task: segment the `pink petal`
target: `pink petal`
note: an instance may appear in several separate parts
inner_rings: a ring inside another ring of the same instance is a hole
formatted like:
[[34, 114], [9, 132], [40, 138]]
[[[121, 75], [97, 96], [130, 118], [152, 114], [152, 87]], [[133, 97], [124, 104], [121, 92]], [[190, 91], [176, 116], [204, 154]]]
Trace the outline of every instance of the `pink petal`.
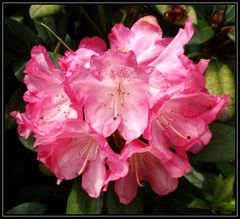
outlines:
[[86, 48], [95, 52], [99, 54], [104, 52], [105, 50], [106, 52], [107, 47], [105, 41], [99, 37], [97, 36], [95, 36], [91, 38], [90, 37], [86, 37], [82, 39], [78, 47], [79, 48]]
[[95, 160], [89, 161], [89, 163], [86, 169], [83, 174], [82, 179], [82, 185], [83, 189], [87, 192], [90, 197], [97, 198], [99, 197], [105, 179], [106, 169], [104, 162], [105, 157], [103, 154], [99, 153]]
[[58, 61], [60, 68], [64, 73], [67, 77], [71, 76], [73, 73], [82, 75], [81, 69], [83, 68], [79, 68], [83, 66], [83, 67], [88, 69], [90, 66], [90, 57], [93, 55], [98, 55], [98, 53], [90, 49], [86, 48], [79, 48], [77, 51], [73, 52], [66, 52], [63, 57], [58, 59]]
[[179, 55], [185, 54], [184, 53], [184, 45], [188, 43], [192, 36], [194, 32], [194, 31], [191, 20], [189, 19], [188, 19], [185, 24], [185, 25], [184, 29], [180, 29], [177, 35], [176, 36], [170, 43], [161, 53], [150, 65], [155, 66], [156, 66], [159, 71], [164, 74], [167, 79], [167, 80], [175, 82], [180, 80], [181, 82], [182, 77], [185, 77], [188, 71], [183, 65], [180, 59], [179, 60]]
[[148, 155], [150, 160], [151, 158], [151, 162], [145, 162], [145, 166], [144, 170], [142, 167], [141, 171], [142, 175], [142, 179], [143, 179], [149, 182], [154, 192], [160, 195], [165, 195], [173, 191], [177, 188], [178, 184], [178, 180], [176, 178], [172, 178], [164, 167], [163, 167], [158, 159], [152, 155], [148, 154], [147, 157]]
[[26, 84], [29, 91], [35, 94], [39, 97], [41, 97], [48, 94], [57, 92], [61, 89], [60, 85], [62, 80], [62, 78], [61, 74], [58, 69], [56, 69], [52, 61], [51, 61], [45, 48], [41, 46], [34, 46], [31, 52], [31, 57], [32, 57], [27, 64], [24, 72], [27, 74], [24, 78], [24, 83]]
[[125, 98], [125, 100], [126, 104], [123, 106], [121, 110], [122, 120], [119, 126], [119, 130], [124, 138], [125, 140], [130, 141], [136, 138], [140, 137], [140, 136], [144, 131], [148, 124], [148, 109], [149, 111], [148, 98], [142, 92], [146, 91], [145, 86], [146, 85], [139, 83], [137, 84], [132, 84], [131, 86], [132, 90], [129, 90], [130, 95]]
[[116, 154], [112, 152], [108, 152], [106, 156], [107, 156], [106, 163], [108, 167], [106, 181], [105, 179], [104, 186], [104, 191], [108, 190], [107, 189], [108, 184], [110, 181], [114, 181], [120, 178], [125, 177], [128, 172], [128, 163], [122, 159]]
[[114, 189], [119, 199], [120, 203], [127, 205], [134, 199], [137, 194], [138, 185], [137, 184], [135, 177], [130, 170], [127, 175], [124, 177], [119, 179], [115, 182]]
[[117, 24], [112, 28], [111, 33], [108, 34], [108, 36], [110, 43], [110, 48], [122, 51], [128, 51], [130, 47], [131, 43], [131, 40], [134, 36], [130, 29], [121, 24]]
[[[109, 136], [117, 129], [121, 121], [120, 117], [115, 120], [113, 118], [113, 113], [111, 109], [107, 107], [105, 107], [111, 105], [111, 100], [107, 99], [103, 101], [100, 99], [96, 97], [92, 97], [86, 102], [85, 109], [85, 115], [86, 121], [90, 122], [91, 127], [95, 129], [97, 132], [101, 133], [104, 137], [108, 137]], [[104, 95], [102, 96], [108, 96], [106, 95], [108, 94]]]

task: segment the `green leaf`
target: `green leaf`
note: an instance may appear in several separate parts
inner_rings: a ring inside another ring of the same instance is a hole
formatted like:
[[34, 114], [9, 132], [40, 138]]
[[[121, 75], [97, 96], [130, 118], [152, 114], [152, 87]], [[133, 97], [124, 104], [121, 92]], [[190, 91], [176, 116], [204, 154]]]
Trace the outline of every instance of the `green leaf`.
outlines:
[[128, 205], [124, 205], [120, 203], [118, 198], [114, 190], [113, 184], [109, 185], [107, 193], [107, 204], [108, 214], [142, 214], [143, 212], [143, 192], [140, 188], [134, 200]]
[[213, 5], [208, 5], [210, 4], [206, 5], [202, 4], [200, 5], [194, 4], [193, 6], [197, 15], [198, 19], [209, 19], [213, 11]]
[[233, 163], [224, 161], [219, 161], [221, 162], [217, 162], [216, 165], [216, 166], [221, 172], [225, 177], [229, 175], [234, 173], [235, 171], [235, 167]]
[[230, 39], [234, 42], [235, 42], [235, 32], [228, 32], [227, 34]]
[[45, 43], [45, 44], [49, 46], [49, 47], [54, 45], [55, 44], [57, 40], [53, 35], [52, 33], [51, 33], [42, 26], [41, 23], [43, 23], [53, 30], [56, 30], [56, 26], [54, 17], [50, 16], [46, 17], [42, 17], [34, 19], [34, 23], [37, 31], [38, 33], [39, 38], [41, 38]]
[[222, 121], [226, 121], [230, 119], [234, 116], [235, 112], [235, 82], [234, 75], [230, 68], [224, 63], [219, 61], [212, 61], [209, 65], [207, 69], [204, 74], [206, 81], [206, 86], [208, 90], [211, 94], [221, 95], [226, 94], [230, 96], [227, 100], [228, 106], [225, 114], [223, 118], [219, 119]]
[[144, 199], [143, 195], [143, 191], [140, 189], [138, 189], [138, 191], [137, 195], [134, 199], [130, 204], [125, 206], [125, 210], [126, 214], [143, 214], [143, 209], [144, 205], [143, 207], [144, 202], [143, 197]]
[[14, 34], [14, 35], [28, 46], [28, 49], [31, 49], [31, 47], [37, 44], [40, 44], [41, 42], [34, 32], [28, 27], [25, 25], [15, 20], [10, 18], [6, 18], [5, 21], [5, 23]]
[[227, 5], [227, 9], [225, 15], [226, 19], [226, 23], [233, 24], [235, 24], [235, 19], [236, 5]]
[[44, 204], [36, 202], [26, 202], [19, 205], [18, 205], [6, 212], [6, 214], [42, 214], [46, 213], [47, 206]]
[[210, 124], [210, 129], [212, 133], [212, 138], [209, 144], [199, 153], [195, 155], [193, 155], [193, 159], [194, 159], [205, 162], [209, 162], [228, 161], [235, 160], [235, 129], [230, 126], [220, 123], [215, 122], [215, 123]]
[[18, 138], [21, 143], [28, 149], [32, 151], [37, 152], [38, 150], [38, 148], [37, 147], [33, 147], [34, 141], [35, 143], [35, 139], [31, 134], [28, 139], [24, 139], [23, 137], [19, 136]]
[[236, 204], [235, 203], [235, 199], [232, 199], [228, 202], [222, 202], [219, 204], [218, 205], [218, 206], [220, 213], [226, 214], [230, 214], [235, 212], [235, 208]]
[[196, 30], [192, 38], [188, 44], [192, 45], [193, 44], [201, 44], [207, 41], [213, 37], [215, 33], [211, 26], [204, 20], [198, 20], [198, 25], [196, 26]]
[[51, 59], [54, 63], [57, 68], [59, 68], [58, 63], [58, 58], [62, 57], [62, 55], [57, 53], [49, 52], [48, 53]]
[[231, 199], [233, 195], [233, 191], [235, 179], [235, 175], [233, 174], [229, 175], [224, 181], [222, 185], [221, 183], [222, 187], [221, 189], [216, 195], [215, 193], [216, 199], [216, 201], [219, 203], [225, 201], [227, 201]]
[[12, 129], [16, 126], [16, 122], [15, 121], [9, 114], [5, 113], [5, 130], [7, 131]]
[[39, 169], [39, 170], [43, 175], [48, 176], [54, 176], [54, 175], [50, 169], [46, 167], [43, 163], [39, 162], [39, 167], [38, 165]]
[[214, 200], [216, 201], [220, 195], [224, 186], [224, 182], [222, 174], [219, 174], [219, 176], [215, 177], [215, 181], [213, 186], [212, 189], [214, 196]]
[[160, 11], [160, 14], [164, 15], [165, 12], [169, 10], [172, 6], [170, 5], [155, 5], [153, 6], [159, 13]]
[[210, 209], [210, 208], [206, 202], [200, 199], [197, 198], [193, 200], [187, 207], [189, 208], [204, 209]]
[[23, 71], [25, 70], [25, 67], [28, 60], [25, 59], [27, 58], [21, 58], [23, 59], [19, 59], [17, 62], [13, 63], [13, 70], [14, 74], [18, 80], [22, 82], [25, 75]]
[[189, 173], [184, 175], [185, 178], [191, 183], [195, 186], [200, 189], [203, 189], [205, 187], [205, 183], [206, 184], [204, 175], [199, 172], [198, 172], [193, 168]]
[[23, 100], [23, 95], [26, 90], [25, 86], [24, 85], [20, 85], [14, 92], [9, 99], [9, 100], [6, 105], [5, 110], [6, 113], [8, 114], [13, 111], [16, 110], [22, 111], [24, 110], [25, 102]]
[[110, 184], [109, 184], [107, 192], [106, 199], [108, 214], [124, 214], [125, 212], [125, 206], [121, 204], [120, 203], [118, 198], [115, 192], [114, 191], [114, 187], [112, 183]]
[[79, 181], [79, 177], [73, 184], [67, 202], [66, 210], [66, 214], [100, 214], [102, 210], [103, 202], [103, 197], [99, 197], [98, 199], [89, 197], [87, 193], [82, 189], [80, 179]]
[[31, 18], [32, 19], [33, 19], [46, 16], [52, 15], [57, 13], [61, 11], [64, 7], [63, 5], [31, 5], [29, 9], [29, 14]]

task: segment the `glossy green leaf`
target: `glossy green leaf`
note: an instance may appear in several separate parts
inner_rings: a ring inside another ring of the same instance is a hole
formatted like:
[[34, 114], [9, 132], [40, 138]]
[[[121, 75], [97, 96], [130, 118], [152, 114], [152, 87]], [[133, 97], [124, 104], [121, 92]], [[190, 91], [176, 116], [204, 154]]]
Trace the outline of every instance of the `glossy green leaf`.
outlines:
[[38, 150], [38, 148], [37, 147], [33, 147], [34, 141], [35, 143], [35, 139], [31, 134], [28, 139], [26, 139], [20, 136], [18, 138], [21, 143], [28, 149], [32, 151], [37, 152]]
[[227, 34], [230, 39], [234, 42], [235, 42], [235, 34], [236, 36], [235, 32], [228, 32]]
[[114, 189], [113, 185], [109, 185], [107, 193], [107, 206], [108, 214], [142, 214], [143, 212], [143, 191], [140, 189], [139, 189], [137, 194], [133, 201], [128, 205], [124, 205], [120, 203], [118, 198], [114, 190]]
[[46, 213], [47, 206], [44, 204], [36, 202], [26, 202], [19, 205], [18, 205], [11, 209], [6, 212], [6, 214], [18, 214], [16, 215], [25, 214], [42, 214]]
[[230, 214], [235, 212], [235, 205], [236, 207], [235, 199], [232, 199], [228, 202], [220, 202], [222, 203], [218, 204], [218, 207], [220, 211], [220, 213], [226, 214]]
[[210, 129], [212, 133], [212, 138], [210, 142], [202, 151], [197, 154], [193, 156], [193, 159], [206, 162], [207, 162], [230, 161], [235, 159], [235, 130], [233, 127], [220, 123], [215, 122], [210, 125]]
[[10, 18], [6, 18], [5, 21], [5, 23], [9, 28], [15, 35], [15, 37], [19, 39], [28, 46], [28, 49], [31, 49], [31, 47], [37, 44], [41, 43], [41, 42], [37, 36], [30, 28], [23, 24], [22, 23]]
[[78, 177], [78, 179], [76, 179], [72, 186], [67, 202], [66, 210], [66, 214], [100, 214], [102, 210], [103, 202], [103, 197], [96, 198], [92, 198], [88, 196], [88, 194], [83, 190], [81, 186], [81, 182]]
[[57, 13], [61, 11], [64, 7], [63, 5], [31, 5], [29, 9], [29, 14], [31, 18], [32, 19], [33, 19], [46, 16], [52, 15]]
[[236, 10], [236, 5], [232, 5], [231, 4], [227, 5], [227, 7], [225, 15], [226, 19], [226, 23], [233, 24], [235, 24], [235, 18], [236, 20], [235, 16], [236, 12], [235, 14]]
[[215, 192], [216, 201], [219, 203], [225, 201], [227, 201], [231, 199], [233, 195], [233, 189], [234, 187], [235, 175], [233, 174], [229, 175], [223, 182], [222, 184], [221, 182], [221, 189], [218, 190], [216, 194]]
[[189, 171], [189, 173], [184, 175], [185, 178], [191, 183], [195, 186], [200, 189], [203, 189], [206, 185], [205, 179], [204, 175], [199, 172], [197, 172], [193, 167], [190, 173]]
[[188, 208], [205, 209], [210, 209], [210, 207], [206, 202], [202, 200], [197, 198], [198, 199], [194, 199], [188, 206]]
[[225, 114], [223, 118], [221, 118], [221, 121], [226, 121], [230, 119], [234, 116], [235, 112], [235, 82], [234, 75], [230, 68], [224, 63], [219, 61], [212, 61], [209, 65], [207, 69], [204, 74], [206, 81], [206, 86], [208, 90], [211, 94], [219, 95], [223, 95], [226, 94], [230, 96], [227, 100], [228, 104], [228, 107]]
[[188, 44], [192, 45], [193, 44], [201, 44], [207, 41], [213, 37], [215, 33], [211, 26], [204, 20], [198, 20], [198, 25], [196, 26], [196, 30], [192, 38]]

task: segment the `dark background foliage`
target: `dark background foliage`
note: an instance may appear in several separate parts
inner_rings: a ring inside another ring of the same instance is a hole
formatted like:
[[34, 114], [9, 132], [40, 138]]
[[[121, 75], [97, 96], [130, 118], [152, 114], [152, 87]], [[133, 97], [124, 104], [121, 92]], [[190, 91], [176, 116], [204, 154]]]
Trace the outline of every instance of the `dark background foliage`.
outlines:
[[[8, 214], [52, 214], [62, 215], [66, 213], [71, 214], [94, 214], [98, 213], [107, 214], [165, 214], [170, 215], [193, 214], [235, 214], [235, 144], [235, 112], [229, 112], [229, 117], [223, 121], [217, 121], [210, 126], [213, 133], [213, 139], [206, 149], [197, 155], [190, 154], [190, 161], [194, 168], [191, 173], [180, 179], [178, 189], [167, 196], [159, 196], [153, 193], [150, 187], [147, 183], [141, 188], [133, 203], [128, 206], [120, 205], [115, 195], [111, 184], [107, 193], [102, 195], [99, 200], [90, 199], [80, 188], [80, 179], [69, 181], [63, 181], [58, 187], [55, 177], [51, 175], [47, 169], [37, 161], [36, 154], [32, 149], [33, 138], [26, 141], [18, 136], [16, 123], [9, 115], [10, 111], [17, 110], [24, 111], [25, 104], [22, 97], [26, 89], [23, 82], [25, 64], [30, 59], [30, 50], [34, 45], [41, 44], [46, 47], [53, 60], [63, 55], [66, 50], [50, 32], [40, 25], [41, 21], [46, 24], [73, 50], [76, 50], [79, 42], [83, 38], [97, 35], [103, 38], [108, 43], [107, 36], [114, 24], [122, 22], [129, 27], [140, 18], [146, 15], [153, 15], [157, 18], [165, 36], [174, 37], [183, 25], [187, 17], [192, 17], [196, 30], [193, 38], [185, 48], [185, 53], [195, 62], [202, 58], [213, 59], [212, 65], [220, 66], [224, 65], [228, 66], [229, 72], [220, 73], [220, 68], [216, 68], [214, 73], [210, 72], [209, 75], [222, 73], [226, 78], [225, 82], [230, 84], [231, 89], [226, 91], [232, 95], [233, 100], [230, 105], [234, 107], [234, 103], [235, 55], [236, 51], [235, 34], [236, 5], [225, 5], [221, 4], [215, 5], [139, 5], [108, 4], [102, 5], [91, 4], [77, 5], [64, 5], [53, 10], [43, 8], [41, 12], [31, 9], [31, 4], [4, 4], [4, 106], [5, 112], [4, 135], [4, 212]], [[216, 92], [210, 86], [209, 91]], [[220, 94], [225, 91], [221, 89]]]

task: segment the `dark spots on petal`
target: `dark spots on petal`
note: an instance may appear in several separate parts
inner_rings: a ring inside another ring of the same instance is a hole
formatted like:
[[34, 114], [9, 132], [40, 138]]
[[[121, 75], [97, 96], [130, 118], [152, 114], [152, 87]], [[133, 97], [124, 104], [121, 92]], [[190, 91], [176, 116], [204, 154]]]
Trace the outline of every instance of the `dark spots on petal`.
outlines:
[[113, 120], [117, 120], [117, 116], [115, 116], [114, 115]]
[[191, 138], [191, 136], [187, 136], [187, 139], [190, 140]]
[[41, 120], [44, 119], [44, 116], [41, 116], [40, 118]]
[[176, 149], [175, 149], [174, 145], [171, 144], [169, 147], [170, 151], [173, 151], [171, 152], [176, 153]]

